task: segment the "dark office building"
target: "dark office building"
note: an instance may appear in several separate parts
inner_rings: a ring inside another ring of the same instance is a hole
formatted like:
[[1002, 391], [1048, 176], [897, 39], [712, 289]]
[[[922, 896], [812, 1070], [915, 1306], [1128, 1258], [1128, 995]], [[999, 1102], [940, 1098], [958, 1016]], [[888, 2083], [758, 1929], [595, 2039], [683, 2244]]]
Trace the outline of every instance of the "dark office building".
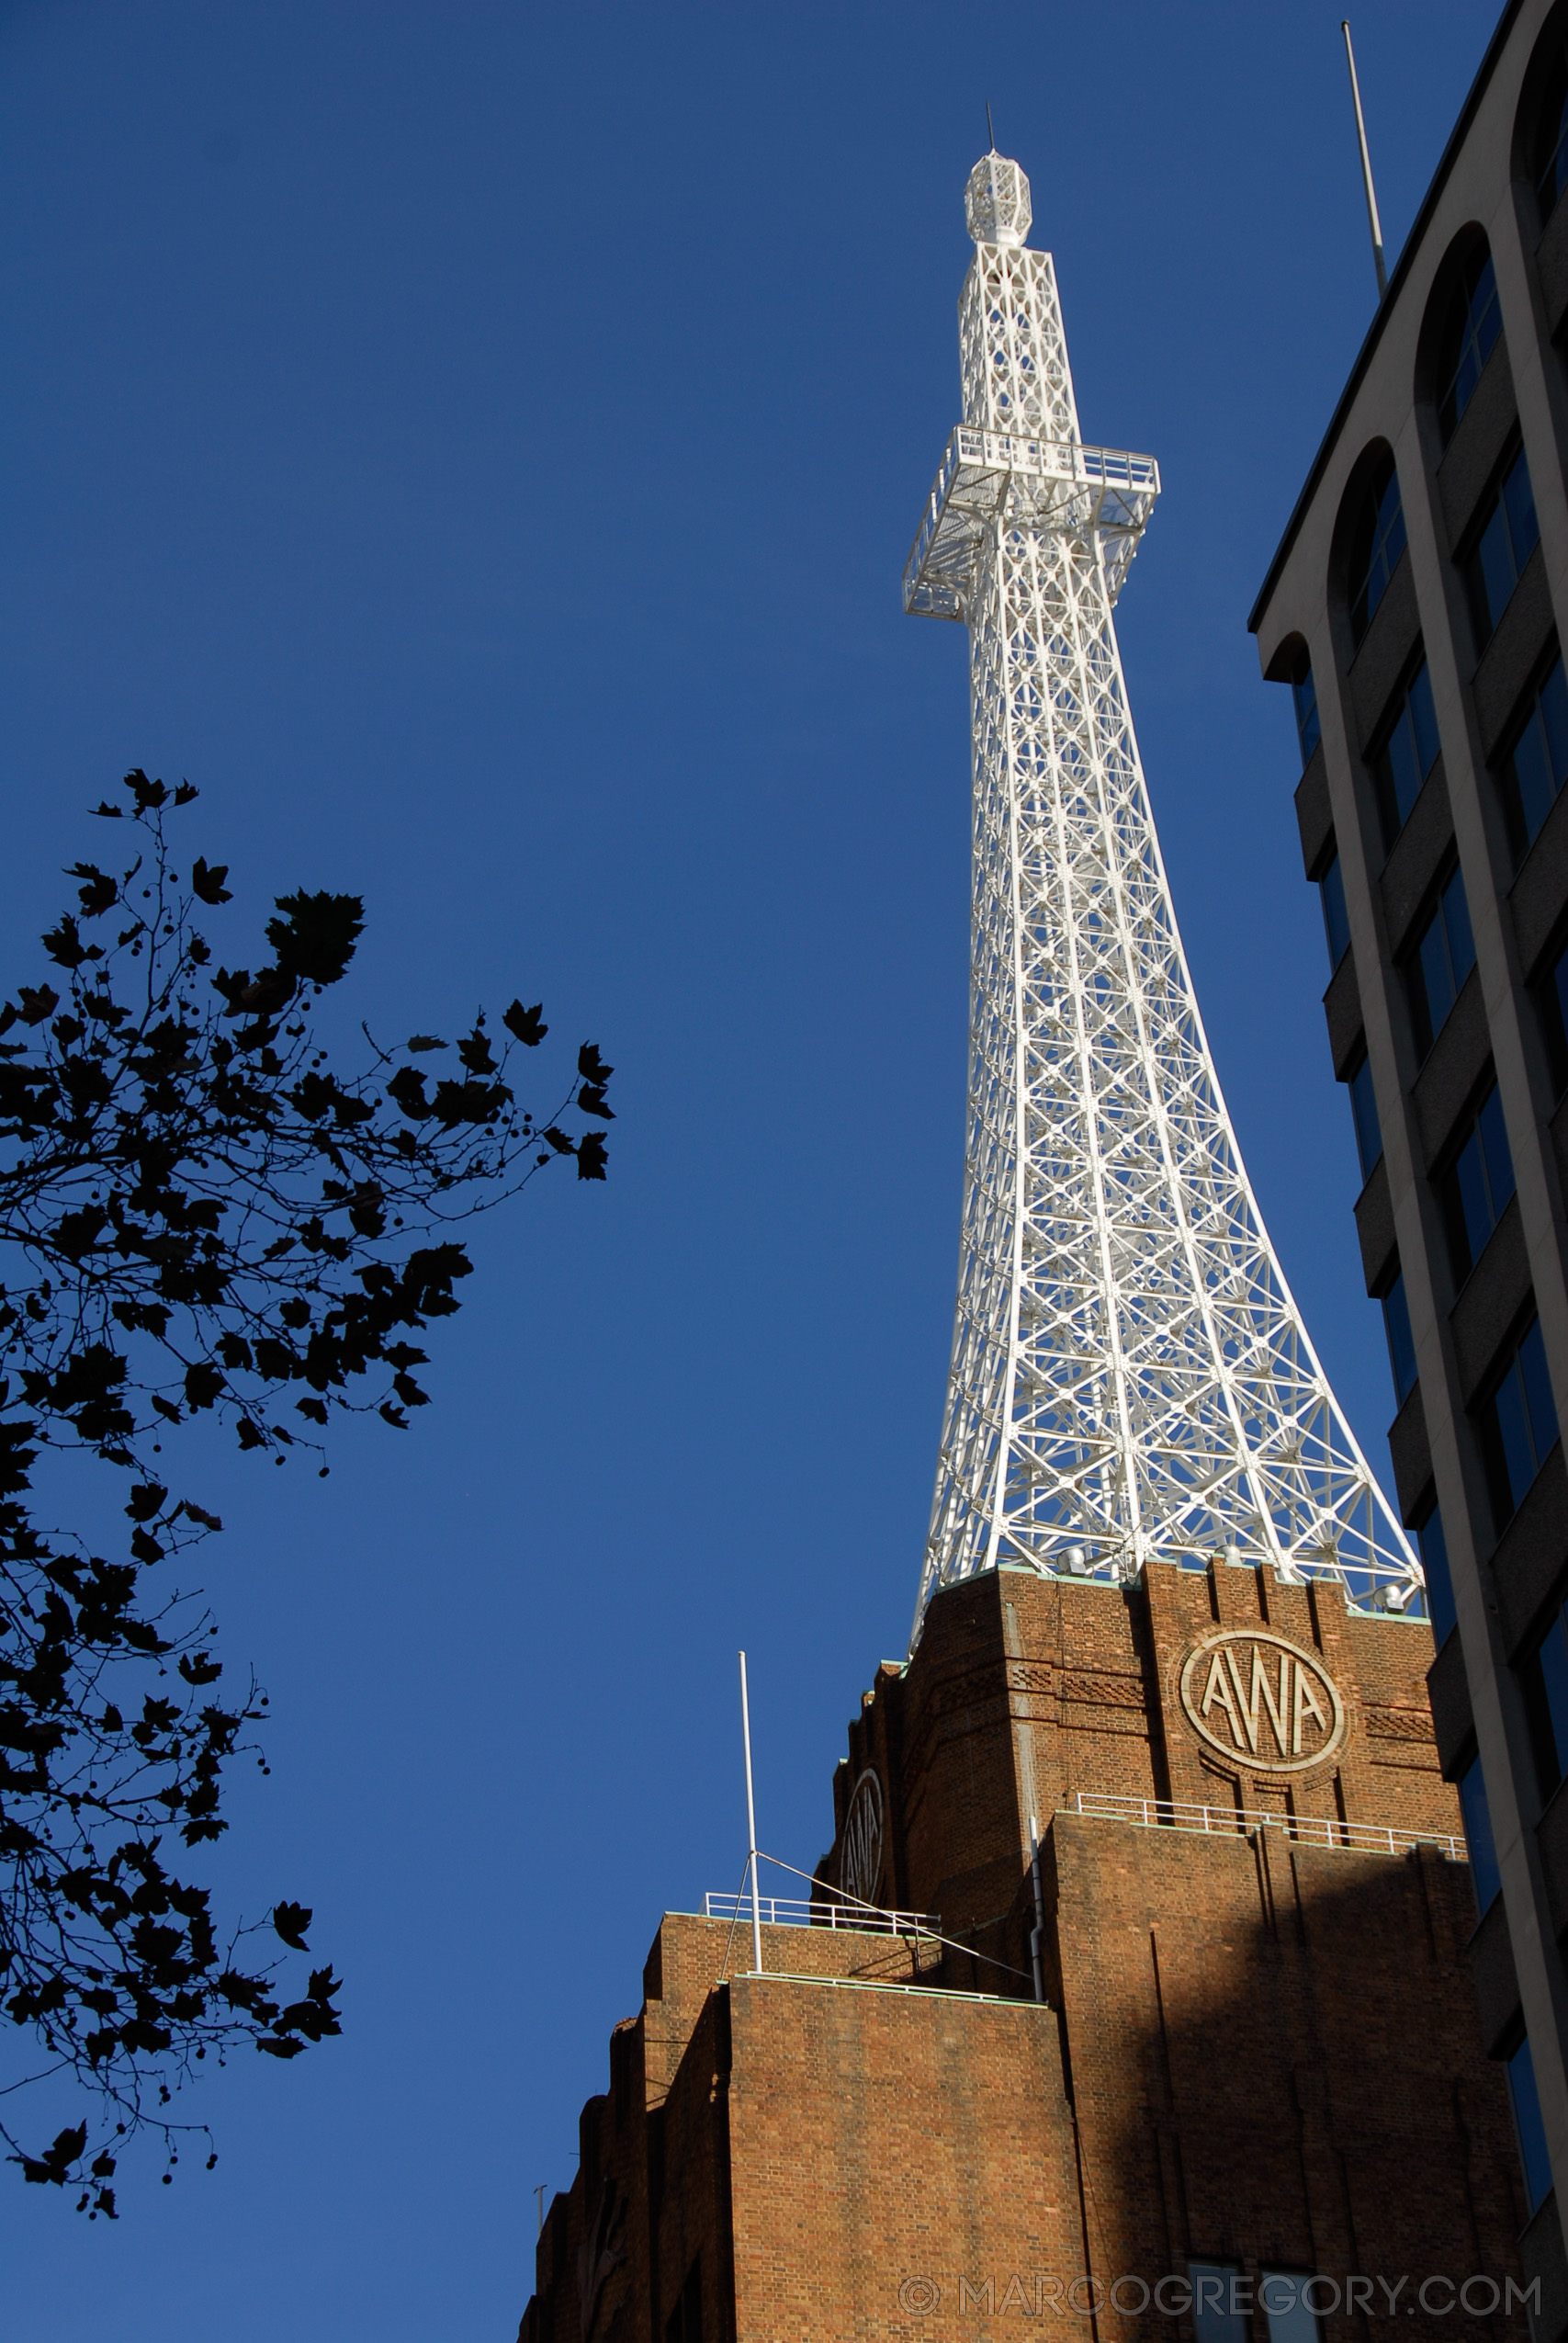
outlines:
[[1441, 1760], [1464, 1805], [1481, 1913], [1470, 1947], [1487, 2051], [1508, 2073], [1530, 2213], [1520, 2258], [1545, 2280], [1540, 2343], [1568, 2328], [1568, 1478], [1558, 1426], [1568, 1417], [1568, 0], [1523, 0], [1505, 12], [1321, 447], [1251, 617], [1266, 677], [1292, 686], [1304, 768], [1296, 796], [1305, 870], [1322, 895], [1332, 975], [1324, 999], [1336, 1075], [1348, 1086], [1364, 1182], [1355, 1209], [1368, 1291], [1382, 1307], [1398, 1407], [1389, 1435], [1400, 1508], [1426, 1564], [1437, 1651], [1428, 1681]]

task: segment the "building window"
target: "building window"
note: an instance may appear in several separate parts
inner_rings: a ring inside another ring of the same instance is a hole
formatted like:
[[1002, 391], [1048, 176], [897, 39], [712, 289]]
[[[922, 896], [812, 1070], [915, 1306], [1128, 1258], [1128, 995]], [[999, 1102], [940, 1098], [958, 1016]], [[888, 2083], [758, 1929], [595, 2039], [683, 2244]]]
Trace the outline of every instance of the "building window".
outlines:
[[1191, 2316], [1197, 2343], [1247, 2343], [1249, 2290], [1237, 2265], [1192, 2261], [1188, 2265], [1192, 2292]]
[[1531, 2214], [1538, 2210], [1552, 2188], [1552, 2177], [1528, 2035], [1505, 2063], [1519, 2153]]
[[1348, 1081], [1359, 1158], [1364, 1185], [1382, 1156], [1382, 1145], [1369, 1060], [1364, 1050]]
[[1290, 679], [1303, 773], [1319, 743], [1321, 737], [1321, 726], [1310, 656], [1303, 646], [1298, 654]]
[[1337, 851], [1318, 881], [1329, 957], [1331, 975], [1337, 971], [1349, 946], [1349, 929], [1342, 869]]
[[1568, 943], [1564, 943], [1551, 965], [1533, 987], [1554, 1100], [1568, 1087]]
[[1427, 1613], [1437, 1644], [1440, 1646], [1458, 1624], [1452, 1591], [1451, 1576], [1439, 1509], [1435, 1500], [1415, 1533], [1426, 1582]]
[[1501, 333], [1501, 321], [1493, 261], [1488, 249], [1478, 243], [1453, 287], [1437, 373], [1441, 387], [1438, 412], [1441, 440], [1446, 447], [1472, 395], [1482, 371]]
[[1539, 833], [1568, 775], [1568, 685], [1562, 657], [1558, 652], [1534, 695], [1522, 727], [1499, 769], [1499, 787], [1515, 863], [1519, 864]]
[[1550, 218], [1568, 179], [1568, 50], [1560, 50], [1546, 75], [1541, 91], [1533, 160], [1538, 201], [1542, 225]]
[[1365, 491], [1363, 507], [1352, 538], [1348, 565], [1350, 621], [1354, 641], [1359, 648], [1406, 544], [1396, 468], [1392, 452], [1384, 451]]
[[1455, 1286], [1462, 1285], [1515, 1191], [1515, 1180], [1499, 1092], [1494, 1081], [1485, 1093], [1453, 1160], [1438, 1182]]
[[1475, 958], [1462, 875], [1456, 865], [1442, 885], [1407, 964], [1407, 983], [1417, 1055], [1424, 1058], [1445, 1023]]
[[1509, 463], [1466, 564], [1466, 575], [1478, 651], [1490, 640], [1540, 536], [1527, 460], [1521, 447]]
[[1258, 2301], [1266, 2321], [1268, 2343], [1321, 2343], [1322, 2328], [1319, 2317], [1303, 2296], [1312, 2284], [1312, 2273], [1264, 2269], [1260, 2273]]
[[1499, 1535], [1513, 1516], [1558, 1437], [1558, 1426], [1539, 1320], [1533, 1317], [1485, 1400], [1476, 1413], [1495, 1525]]
[[1372, 758], [1372, 770], [1385, 850], [1390, 849], [1410, 813], [1422, 787], [1438, 755], [1440, 747], [1428, 668], [1424, 657], [1401, 697], [1393, 722]]
[[1398, 1272], [1381, 1299], [1397, 1404], [1402, 1406], [1416, 1382], [1416, 1364], [1402, 1272]]
[[1458, 1786], [1478, 1917], [1483, 1917], [1500, 1892], [1500, 1880], [1487, 1801], [1479, 1757], [1474, 1757], [1458, 1782]]
[[1551, 1795], [1568, 1768], [1568, 1621], [1560, 1606], [1540, 1640], [1520, 1669], [1520, 1681], [1542, 1803]]

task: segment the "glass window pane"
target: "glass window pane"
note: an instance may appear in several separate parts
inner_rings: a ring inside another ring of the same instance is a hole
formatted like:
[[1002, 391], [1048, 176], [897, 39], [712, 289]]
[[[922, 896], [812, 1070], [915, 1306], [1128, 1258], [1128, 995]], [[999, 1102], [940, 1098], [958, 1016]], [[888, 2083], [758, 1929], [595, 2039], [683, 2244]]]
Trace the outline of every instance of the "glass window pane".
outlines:
[[1513, 1515], [1534, 1478], [1536, 1460], [1517, 1355], [1512, 1361], [1492, 1400], [1492, 1417], [1495, 1427], [1497, 1452], [1503, 1471], [1504, 1488], [1495, 1493], [1496, 1499], [1506, 1498], [1506, 1511], [1500, 1506], [1499, 1529]]
[[1197, 2343], [1247, 2343], [1247, 2321], [1237, 2302], [1238, 2269], [1231, 2266], [1193, 2261], [1188, 2265], [1192, 2290], [1192, 2318]]
[[1564, 674], [1563, 662], [1560, 654], [1540, 686], [1539, 698], [1550, 755], [1551, 767], [1554, 787], [1560, 791], [1568, 775], [1568, 678]]
[[1457, 1624], [1448, 1555], [1439, 1510], [1435, 1502], [1426, 1520], [1415, 1534], [1427, 1583], [1427, 1611], [1437, 1642], [1440, 1645]]
[[1429, 772], [1439, 752], [1440, 744], [1427, 663], [1424, 660], [1409, 685], [1408, 701], [1420, 772], [1423, 777]]
[[1501, 330], [1501, 322], [1493, 261], [1489, 253], [1478, 277], [1471, 303], [1471, 317], [1474, 345], [1483, 367], [1495, 344]]
[[1337, 854], [1319, 881], [1331, 973], [1337, 968], [1349, 945], [1349, 932], [1341, 866]]
[[1310, 2273], [1265, 2269], [1261, 2272], [1258, 2299], [1267, 2322], [1268, 2343], [1320, 2343], [1321, 2328], [1317, 2315], [1302, 2298], [1303, 2290], [1310, 2285]]
[[1488, 1805], [1479, 1758], [1475, 1758], [1461, 1778], [1458, 1784], [1478, 1915], [1484, 1915], [1501, 1889]]
[[1524, 452], [1521, 447], [1504, 483], [1502, 502], [1508, 518], [1513, 564], [1516, 576], [1522, 571], [1539, 538], [1539, 529], [1529, 470]]
[[1415, 955], [1406, 965], [1405, 974], [1414, 1038], [1417, 1058], [1423, 1058], [1430, 1048], [1434, 1036], [1434, 1027], [1426, 990], [1425, 972], [1419, 945]]
[[1482, 643], [1488, 641], [1512, 593], [1515, 578], [1506, 511], [1500, 499], [1480, 538], [1472, 563], [1477, 634]]
[[1440, 1030], [1453, 1003], [1455, 990], [1450, 971], [1447, 942], [1441, 916], [1434, 916], [1422, 936], [1417, 950], [1425, 1009], [1431, 1036]]
[[1568, 1087], [1568, 951], [1562, 953], [1537, 990], [1542, 1036], [1555, 1097]]
[[1364, 1183], [1368, 1179], [1383, 1153], [1369, 1059], [1363, 1055], [1348, 1083], [1359, 1158]]
[[1514, 801], [1512, 827], [1517, 831], [1512, 842], [1517, 860], [1538, 835], [1556, 794], [1557, 785], [1551, 771], [1548, 745], [1539, 707], [1534, 707], [1514, 749], [1511, 761]]
[[1416, 1381], [1416, 1365], [1402, 1272], [1382, 1297], [1382, 1303], [1397, 1402], [1402, 1405]]
[[1484, 1246], [1493, 1226], [1479, 1132], [1474, 1127], [1455, 1162], [1450, 1178], [1459, 1211], [1451, 1233], [1455, 1283], [1462, 1282]]
[[1382, 582], [1385, 586], [1405, 547], [1406, 536], [1397, 473], [1390, 458], [1388, 479], [1380, 497], [1378, 521], [1382, 565]]
[[1515, 1191], [1515, 1181], [1499, 1092], [1495, 1082], [1482, 1104], [1477, 1118], [1477, 1128], [1484, 1163], [1493, 1223], [1501, 1217]]
[[1539, 1674], [1555, 1760], [1555, 1769], [1551, 1778], [1552, 1787], [1568, 1769], [1568, 1642], [1562, 1615], [1560, 1610], [1542, 1642], [1538, 1656]]
[[1475, 955], [1462, 875], [1457, 866], [1442, 891], [1440, 901], [1443, 923], [1446, 928], [1453, 989], [1456, 995], [1474, 964]]
[[1530, 2210], [1534, 2213], [1552, 2187], [1552, 2178], [1528, 2036], [1506, 2063], [1521, 2162]]
[[1554, 59], [1543, 86], [1535, 147], [1535, 166], [1540, 218], [1543, 225], [1551, 212], [1568, 173], [1568, 55], [1561, 54]]
[[1558, 1438], [1558, 1425], [1539, 1319], [1534, 1319], [1521, 1341], [1518, 1353], [1519, 1372], [1535, 1466], [1539, 1466]]
[[1419, 763], [1408, 707], [1403, 707], [1384, 751], [1397, 832], [1408, 818], [1425, 776]]

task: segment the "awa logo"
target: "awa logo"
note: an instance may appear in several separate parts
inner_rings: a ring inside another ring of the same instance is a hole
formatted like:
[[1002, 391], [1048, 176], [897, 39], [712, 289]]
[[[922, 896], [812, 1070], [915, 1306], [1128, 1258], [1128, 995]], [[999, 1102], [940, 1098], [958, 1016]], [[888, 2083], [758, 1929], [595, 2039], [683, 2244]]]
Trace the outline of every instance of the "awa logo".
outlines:
[[864, 1904], [874, 1904], [882, 1872], [884, 1846], [884, 1810], [880, 1781], [875, 1771], [868, 1768], [857, 1782], [845, 1823], [840, 1854], [840, 1885], [848, 1895]]
[[1211, 1748], [1252, 1771], [1290, 1773], [1320, 1764], [1339, 1750], [1346, 1735], [1346, 1716], [1341, 1696], [1319, 1657], [1267, 1631], [1228, 1630], [1206, 1637], [1187, 1657], [1180, 1678], [1180, 1701], [1189, 1723]]

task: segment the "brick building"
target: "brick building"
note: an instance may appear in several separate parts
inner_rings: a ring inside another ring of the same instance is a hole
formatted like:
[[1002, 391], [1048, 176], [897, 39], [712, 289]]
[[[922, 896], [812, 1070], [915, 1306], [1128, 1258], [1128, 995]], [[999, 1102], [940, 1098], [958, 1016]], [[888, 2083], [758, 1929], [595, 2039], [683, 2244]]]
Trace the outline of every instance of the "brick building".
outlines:
[[[1217, 1561], [1205, 1571], [1155, 1565], [1123, 1589], [1002, 1568], [938, 1595], [910, 1662], [878, 1670], [834, 1778], [834, 1845], [819, 1867], [810, 1925], [764, 1925], [762, 1975], [753, 1975], [747, 1923], [666, 1914], [645, 1965], [641, 2008], [611, 2036], [609, 2089], [582, 2109], [579, 2175], [548, 2211], [520, 2343], [801, 2343], [801, 2338], [998, 2337], [1059, 2316], [1087, 2336], [1193, 2336], [1188, 2293], [1202, 2281], [1205, 2338], [1367, 2337], [1392, 2285], [1404, 2335], [1526, 2335], [1513, 2245], [1526, 2214], [1501, 2072], [1483, 2057], [1465, 1946], [1476, 1917], [1456, 1796], [1441, 1777], [1427, 1700], [1425, 1624], [1347, 1611], [1340, 1591]], [[861, 1906], [931, 1917], [893, 1933]], [[1215, 2323], [1214, 2299], [1235, 2272], [1238, 2310]], [[1309, 2273], [1319, 2277], [1306, 2311], [1290, 2306]]]

